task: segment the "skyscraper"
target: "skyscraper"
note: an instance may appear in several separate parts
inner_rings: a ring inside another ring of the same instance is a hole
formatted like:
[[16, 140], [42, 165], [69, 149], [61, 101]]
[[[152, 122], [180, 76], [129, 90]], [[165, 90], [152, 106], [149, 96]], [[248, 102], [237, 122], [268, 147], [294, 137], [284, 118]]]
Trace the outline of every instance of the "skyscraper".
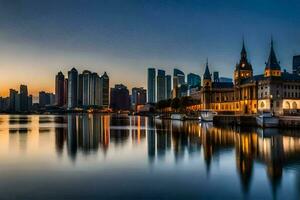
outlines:
[[201, 84], [201, 79], [199, 75], [193, 73], [189, 73], [187, 76], [187, 83], [189, 87], [191, 87], [200, 86]]
[[64, 74], [61, 72], [60, 72], [56, 75], [55, 82], [55, 102], [57, 106], [63, 106], [64, 104], [64, 99], [65, 91], [64, 93], [65, 85], [64, 87], [65, 78]]
[[148, 103], [155, 103], [156, 101], [156, 84], [155, 80], [156, 76], [156, 70], [153, 68], [148, 68], [148, 78], [147, 82], [148, 98]]
[[12, 89], [10, 89], [9, 94], [9, 100], [10, 98], [9, 103], [9, 108], [10, 112], [15, 112], [16, 110], [16, 101], [18, 93], [16, 90]]
[[181, 96], [180, 95], [179, 89], [180, 85], [185, 83], [185, 74], [180, 70], [175, 68], [173, 71], [173, 85], [172, 96], [173, 98]]
[[20, 85], [20, 111], [23, 112], [27, 112], [28, 110], [28, 90], [26, 85]]
[[78, 81], [78, 73], [76, 69], [74, 68], [72, 68], [68, 73], [68, 109], [71, 109], [77, 107], [77, 103], [78, 97], [77, 99]]
[[100, 106], [100, 78], [97, 73], [92, 73], [89, 80], [90, 84], [89, 85], [89, 105], [92, 106]]
[[142, 88], [144, 87], [139, 88], [135, 87], [136, 88], [132, 88], [131, 102], [133, 106], [142, 105], [146, 104], [146, 89]]
[[300, 55], [297, 55], [293, 56], [293, 73], [296, 74], [300, 75]]
[[79, 107], [82, 107], [83, 105], [83, 74], [79, 74], [78, 77], [78, 92], [77, 94], [78, 98], [78, 102], [77, 102]]
[[46, 105], [50, 105], [51, 101], [51, 98], [50, 93], [48, 93], [44, 91], [40, 91], [39, 94], [39, 106], [41, 107], [45, 107]]
[[108, 108], [109, 104], [109, 78], [106, 72], [103, 72], [105, 73], [101, 76], [100, 81], [100, 96], [101, 106], [107, 108]]
[[166, 89], [165, 91], [166, 87], [165, 76], [165, 71], [159, 69], [157, 75], [157, 102], [162, 100], [166, 99]]
[[171, 97], [171, 89], [172, 91], [171, 84], [171, 75], [166, 75], [165, 78], [165, 87], [166, 85], [165, 93], [166, 91], [165, 97], [166, 99], [170, 99]]
[[67, 108], [68, 100], [68, 78], [65, 78], [64, 85], [64, 106], [66, 106]]
[[90, 100], [90, 82], [91, 72], [87, 70], [84, 70], [82, 74], [82, 105], [85, 106], [89, 106]]
[[130, 108], [130, 100], [129, 91], [126, 86], [125, 86], [122, 84], [116, 84], [114, 88], [111, 88], [110, 96], [111, 94], [110, 102], [110, 106], [114, 111], [125, 110], [129, 110]]
[[28, 97], [28, 110], [31, 111], [32, 109], [33, 101], [33, 97], [34, 96], [30, 95]]

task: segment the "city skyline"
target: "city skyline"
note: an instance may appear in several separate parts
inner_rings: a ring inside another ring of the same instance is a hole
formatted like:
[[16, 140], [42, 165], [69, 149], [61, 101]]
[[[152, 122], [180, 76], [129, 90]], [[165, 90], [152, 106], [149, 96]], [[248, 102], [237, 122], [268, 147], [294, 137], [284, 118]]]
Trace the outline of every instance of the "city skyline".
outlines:
[[[37, 96], [39, 91], [54, 92], [55, 88], [55, 82], [53, 78], [57, 72], [62, 71], [65, 75], [70, 67], [74, 66], [80, 71], [86, 69], [99, 73], [105, 70], [111, 78], [111, 85], [122, 83], [130, 88], [135, 87], [147, 87], [145, 70], [150, 67], [160, 68], [170, 74], [175, 67], [187, 73], [203, 74], [206, 59], [208, 56], [211, 71], [219, 71], [221, 76], [233, 78], [230, 72], [234, 69], [243, 37], [245, 41], [250, 61], [256, 74], [262, 72], [266, 61], [271, 34], [283, 69], [292, 70], [292, 57], [300, 52], [299, 26], [300, 16], [298, 12], [300, 5], [297, 1], [289, 1], [289, 5], [284, 1], [245, 2], [233, 1], [227, 2], [185, 1], [158, 1], [154, 2], [140, 1], [131, 1], [125, 3], [121, 1], [90, 1], [88, 5], [78, 1], [71, 4], [67, 0], [56, 3], [48, 1], [38, 2], [32, 1], [1, 1], [0, 13], [1, 17], [0, 24], [2, 28], [0, 35], [0, 73], [2, 74], [0, 82], [1, 86], [0, 95], [7, 96], [10, 88], [17, 88], [21, 84], [27, 85], [29, 89], [28, 93]], [[81, 8], [85, 8], [85, 12], [79, 12]], [[36, 17], [41, 14], [42, 18]]]

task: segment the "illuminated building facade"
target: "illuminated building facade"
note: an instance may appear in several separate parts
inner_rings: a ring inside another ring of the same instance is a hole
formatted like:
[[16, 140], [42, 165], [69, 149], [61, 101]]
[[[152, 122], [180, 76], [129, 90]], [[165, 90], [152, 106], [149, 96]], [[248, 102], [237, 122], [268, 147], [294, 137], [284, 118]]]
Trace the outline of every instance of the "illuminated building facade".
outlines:
[[273, 45], [273, 41], [271, 41], [271, 47], [269, 57], [266, 63], [264, 74], [258, 75], [253, 75], [252, 65], [248, 62], [246, 49], [244, 43], [242, 48], [240, 60], [236, 65], [234, 73], [234, 82], [217, 82], [213, 81], [210, 73], [208, 63], [206, 63], [205, 72], [203, 76], [203, 85], [199, 92], [200, 104], [190, 107], [191, 110], [210, 109], [219, 112], [233, 112], [237, 114], [253, 114], [262, 111], [270, 111], [279, 114], [283, 114], [286, 112], [296, 112], [300, 107], [300, 76], [294, 73], [289, 73], [285, 71], [281, 71], [281, 67], [276, 56]]

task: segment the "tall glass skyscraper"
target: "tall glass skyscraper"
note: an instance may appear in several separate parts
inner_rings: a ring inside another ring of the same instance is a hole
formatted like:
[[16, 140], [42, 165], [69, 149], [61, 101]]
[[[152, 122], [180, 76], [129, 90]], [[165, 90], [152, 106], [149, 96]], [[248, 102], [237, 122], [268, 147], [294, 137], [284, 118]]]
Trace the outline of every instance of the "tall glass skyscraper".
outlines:
[[201, 79], [199, 75], [193, 73], [189, 73], [187, 76], [187, 82], [189, 87], [200, 86], [201, 83]]
[[180, 97], [180, 94], [179, 89], [180, 85], [185, 84], [185, 76], [184, 72], [183, 72], [180, 70], [175, 68], [173, 71], [173, 87], [172, 94], [173, 98], [178, 97]]
[[109, 78], [106, 72], [103, 72], [105, 73], [101, 76], [100, 81], [100, 96], [101, 106], [107, 108], [109, 107]]
[[157, 75], [157, 102], [162, 100], [166, 99], [166, 88], [165, 75], [165, 71], [159, 69]]
[[57, 106], [63, 106], [64, 104], [64, 97], [65, 99], [64, 94], [65, 96], [64, 87], [65, 77], [63, 73], [61, 72], [60, 72], [56, 75], [55, 86], [55, 102]]
[[171, 97], [171, 88], [172, 90], [171, 85], [171, 75], [166, 75], [165, 78], [165, 87], [166, 85], [165, 93], [166, 91], [165, 97], [166, 99], [170, 99]]
[[77, 107], [77, 103], [78, 97], [77, 98], [78, 82], [78, 71], [74, 68], [72, 68], [68, 73], [68, 109], [71, 109]]
[[156, 101], [156, 84], [155, 80], [156, 76], [156, 72], [155, 68], [148, 68], [148, 78], [147, 83], [148, 99], [148, 103], [155, 103]]

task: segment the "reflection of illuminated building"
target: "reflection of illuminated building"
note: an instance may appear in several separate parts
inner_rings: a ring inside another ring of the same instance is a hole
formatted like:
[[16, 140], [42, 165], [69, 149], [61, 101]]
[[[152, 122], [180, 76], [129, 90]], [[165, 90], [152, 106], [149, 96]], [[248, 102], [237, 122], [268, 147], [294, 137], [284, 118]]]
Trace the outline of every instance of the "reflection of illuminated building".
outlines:
[[153, 161], [155, 156], [155, 142], [156, 138], [155, 136], [155, 132], [154, 127], [155, 129], [154, 119], [152, 118], [148, 118], [147, 121], [147, 141], [148, 153], [148, 157], [150, 161]]

